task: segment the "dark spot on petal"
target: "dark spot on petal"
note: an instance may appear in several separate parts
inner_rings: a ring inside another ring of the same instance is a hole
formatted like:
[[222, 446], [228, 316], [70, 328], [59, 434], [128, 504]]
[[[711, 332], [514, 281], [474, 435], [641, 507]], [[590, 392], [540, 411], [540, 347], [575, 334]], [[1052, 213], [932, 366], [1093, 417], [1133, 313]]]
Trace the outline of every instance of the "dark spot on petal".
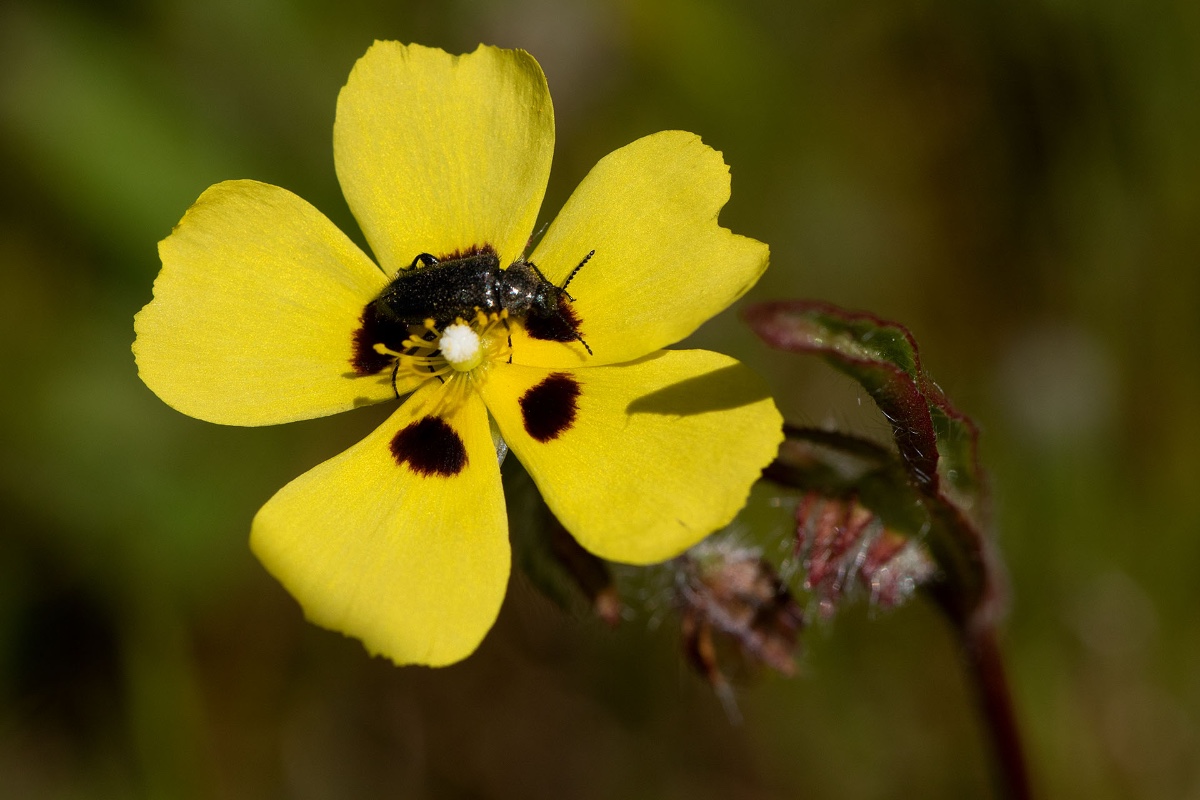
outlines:
[[499, 262], [499, 256], [493, 245], [486, 243], [482, 245], [475, 244], [463, 249], [457, 249], [449, 253], [437, 255], [438, 260], [443, 262], [463, 260], [483, 255], [494, 257]]
[[410, 333], [408, 325], [384, 316], [376, 302], [372, 301], [366, 305], [360, 318], [361, 326], [353, 333], [351, 365], [356, 373], [363, 376], [376, 374], [392, 366], [394, 357], [375, 351], [374, 344], [381, 343], [397, 353], [402, 349], [403, 343]]
[[526, 430], [538, 442], [547, 442], [555, 439], [574, 424], [577, 413], [577, 400], [581, 392], [581, 387], [574, 377], [565, 373], [553, 373], [525, 393], [519, 401]]
[[456, 431], [441, 418], [428, 416], [411, 423], [396, 434], [389, 447], [397, 463], [401, 465], [407, 464], [415, 473], [424, 477], [433, 476], [450, 477], [459, 473], [466, 467], [468, 460], [464, 443]]
[[561, 342], [569, 342], [579, 340], [577, 334], [581, 321], [570, 302], [565, 297], [559, 297], [558, 315], [548, 317], [531, 314], [525, 319], [525, 329], [531, 337], [536, 339]]

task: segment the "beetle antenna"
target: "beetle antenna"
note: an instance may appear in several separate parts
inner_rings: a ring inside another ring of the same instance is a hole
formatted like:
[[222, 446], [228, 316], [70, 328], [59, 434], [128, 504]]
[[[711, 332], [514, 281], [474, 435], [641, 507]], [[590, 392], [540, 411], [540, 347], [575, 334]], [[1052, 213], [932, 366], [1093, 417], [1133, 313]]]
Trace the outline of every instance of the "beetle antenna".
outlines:
[[[561, 288], [565, 295], [567, 287], [581, 269], [591, 258], [594, 255], [595, 251], [594, 249], [587, 253], [581, 261], [569, 274], [560, 288]], [[567, 296], [573, 303], [574, 299], [567, 293]]]

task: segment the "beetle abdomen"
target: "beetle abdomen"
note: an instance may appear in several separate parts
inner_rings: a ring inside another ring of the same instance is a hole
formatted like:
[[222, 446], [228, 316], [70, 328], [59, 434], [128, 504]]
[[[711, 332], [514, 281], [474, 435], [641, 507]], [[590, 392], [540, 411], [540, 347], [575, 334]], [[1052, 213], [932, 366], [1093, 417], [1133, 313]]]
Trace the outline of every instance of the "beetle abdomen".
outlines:
[[381, 314], [404, 324], [419, 325], [431, 317], [440, 327], [458, 318], [471, 319], [478, 308], [486, 313], [497, 312], [501, 309], [498, 289], [502, 275], [496, 255], [485, 252], [459, 259], [444, 261], [428, 266], [411, 268], [400, 272], [374, 302]]

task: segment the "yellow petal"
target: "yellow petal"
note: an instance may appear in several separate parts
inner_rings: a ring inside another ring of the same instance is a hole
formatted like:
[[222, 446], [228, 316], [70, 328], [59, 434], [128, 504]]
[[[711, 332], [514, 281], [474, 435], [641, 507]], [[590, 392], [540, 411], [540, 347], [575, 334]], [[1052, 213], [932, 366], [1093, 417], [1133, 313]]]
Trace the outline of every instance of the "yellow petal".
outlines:
[[361, 639], [369, 651], [397, 662], [443, 666], [471, 654], [495, 620], [505, 592], [510, 561], [505, 510], [496, 455], [484, 406], [472, 391], [454, 408], [447, 402], [452, 385], [429, 381], [378, 429], [353, 448], [307, 472], [280, 490], [259, 512], [253, 523], [251, 546], [268, 571], [288, 589], [313, 623]]
[[334, 136], [336, 170], [348, 203], [381, 265], [392, 275], [423, 252], [439, 255], [490, 242], [506, 263], [519, 257], [533, 228], [547, 182], [554, 145], [553, 111], [545, 78], [537, 62], [525, 52], [482, 46], [469, 55], [451, 56], [440, 50], [394, 42], [376, 42], [355, 66], [338, 99]]
[[482, 391], [485, 400], [506, 441], [534, 479], [551, 510], [584, 547], [605, 559], [636, 564], [654, 563], [674, 556], [731, 520], [745, 502], [752, 484], [775, 455], [782, 436], [782, 420], [761, 379], [736, 361], [714, 352], [698, 351], [663, 351], [630, 364], [559, 371], [514, 365], [495, 365]]
[[[578, 329], [593, 352], [589, 365], [619, 363], [637, 358], [683, 339], [705, 321], [725, 308], [752, 286], [768, 264], [768, 247], [761, 242], [734, 234], [718, 225], [718, 213], [730, 197], [730, 176], [721, 154], [704, 144], [693, 134], [670, 130], [645, 137], [601, 159], [575, 191], [531, 257], [551, 282], [560, 285], [591, 249], [596, 253], [572, 280], [567, 290], [576, 300], [569, 309], [582, 321]], [[587, 358], [583, 345], [536, 340], [519, 330], [514, 333], [514, 362], [549, 367], [576, 366]]]
[[[142, 380], [168, 404], [185, 414], [212, 422], [239, 425], [266, 425], [320, 416], [395, 397], [389, 371], [362, 377], [353, 371], [354, 339], [365, 306], [387, 282], [384, 275], [355, 245], [313, 206], [284, 189], [252, 181], [229, 181], [207, 189], [158, 248], [163, 267], [154, 284], [154, 298], [135, 318], [136, 339], [133, 347]], [[402, 394], [417, 383], [397, 387]]]

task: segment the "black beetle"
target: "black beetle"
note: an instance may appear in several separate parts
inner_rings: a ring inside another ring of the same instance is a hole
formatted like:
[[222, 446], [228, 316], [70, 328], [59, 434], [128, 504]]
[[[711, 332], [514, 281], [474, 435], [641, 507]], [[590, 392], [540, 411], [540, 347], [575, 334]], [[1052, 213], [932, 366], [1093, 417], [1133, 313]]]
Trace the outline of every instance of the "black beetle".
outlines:
[[[591, 350], [576, 329], [574, 318], [561, 304], [562, 297], [574, 302], [565, 289], [595, 251], [590, 251], [568, 276], [561, 287], [553, 285], [533, 263], [520, 258], [505, 268], [500, 267], [499, 255], [489, 245], [440, 259], [428, 253], [417, 254], [409, 269], [402, 270], [368, 306], [368, 312], [379, 321], [406, 326], [418, 326], [431, 318], [438, 327], [444, 327], [458, 318], [470, 321], [479, 310], [487, 314], [506, 312], [509, 317], [527, 319], [536, 338], [548, 338], [556, 340], [578, 340], [591, 355]], [[554, 335], [536, 336], [537, 328], [551, 328]]]

